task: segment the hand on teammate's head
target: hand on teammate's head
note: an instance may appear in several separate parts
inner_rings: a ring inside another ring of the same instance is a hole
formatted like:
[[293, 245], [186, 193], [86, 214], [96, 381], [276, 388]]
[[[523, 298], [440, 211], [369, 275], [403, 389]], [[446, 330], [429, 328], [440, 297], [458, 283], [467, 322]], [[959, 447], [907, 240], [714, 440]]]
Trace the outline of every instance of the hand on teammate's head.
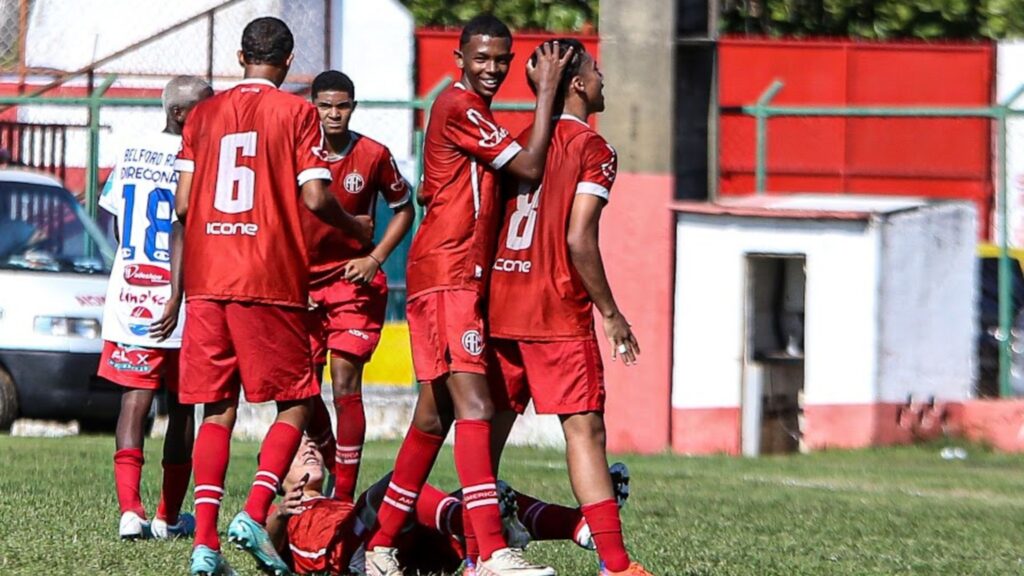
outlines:
[[570, 64], [577, 61], [579, 56], [577, 47], [557, 40], [543, 42], [535, 51], [527, 63], [527, 74], [530, 85], [537, 92], [558, 90], [562, 82], [565, 73]]

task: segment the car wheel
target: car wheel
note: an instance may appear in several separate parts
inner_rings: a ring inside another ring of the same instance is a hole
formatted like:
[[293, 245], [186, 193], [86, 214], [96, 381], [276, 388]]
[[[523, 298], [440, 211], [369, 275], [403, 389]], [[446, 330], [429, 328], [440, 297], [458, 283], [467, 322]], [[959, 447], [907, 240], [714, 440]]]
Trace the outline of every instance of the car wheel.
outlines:
[[2, 368], [0, 368], [0, 430], [9, 430], [12, 424], [17, 417], [18, 413], [18, 407], [17, 392], [12, 377]]

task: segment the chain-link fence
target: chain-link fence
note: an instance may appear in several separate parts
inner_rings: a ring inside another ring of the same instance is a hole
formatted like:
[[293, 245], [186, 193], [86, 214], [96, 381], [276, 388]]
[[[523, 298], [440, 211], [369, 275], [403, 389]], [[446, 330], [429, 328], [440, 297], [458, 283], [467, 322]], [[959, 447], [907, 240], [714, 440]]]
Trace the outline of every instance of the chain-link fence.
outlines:
[[972, 199], [977, 204], [982, 236], [995, 239], [979, 251], [979, 321], [977, 394], [984, 397], [1024, 395], [1024, 260], [1010, 250], [1014, 234], [1024, 235], [1024, 168], [1014, 165], [1024, 141], [1024, 111], [1012, 107], [1024, 94], [1024, 85], [994, 107], [904, 107], [880, 106], [843, 107], [776, 105], [772, 101], [785, 84], [778, 80], [767, 88], [755, 104], [723, 110], [720, 146], [722, 191], [728, 194], [783, 192], [824, 192], [907, 195], [910, 191], [938, 198]]

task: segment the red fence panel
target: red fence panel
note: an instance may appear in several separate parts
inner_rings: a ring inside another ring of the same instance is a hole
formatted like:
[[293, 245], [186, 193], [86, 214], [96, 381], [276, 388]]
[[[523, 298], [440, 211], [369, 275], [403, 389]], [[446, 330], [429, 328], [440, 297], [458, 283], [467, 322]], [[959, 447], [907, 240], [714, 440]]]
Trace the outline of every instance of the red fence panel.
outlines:
[[[722, 110], [719, 140], [720, 194], [745, 195], [754, 191], [755, 121], [736, 112], [735, 107], [752, 104], [774, 79], [786, 82], [773, 104], [844, 106], [989, 106], [993, 103], [994, 46], [987, 43], [955, 44], [877, 43], [831, 40], [782, 40], [725, 38], [719, 44], [719, 91]], [[985, 119], [871, 118], [778, 118], [769, 120], [768, 161], [768, 190], [774, 193], [805, 192], [895, 194], [971, 200], [977, 202], [984, 235], [993, 194], [991, 124]]]

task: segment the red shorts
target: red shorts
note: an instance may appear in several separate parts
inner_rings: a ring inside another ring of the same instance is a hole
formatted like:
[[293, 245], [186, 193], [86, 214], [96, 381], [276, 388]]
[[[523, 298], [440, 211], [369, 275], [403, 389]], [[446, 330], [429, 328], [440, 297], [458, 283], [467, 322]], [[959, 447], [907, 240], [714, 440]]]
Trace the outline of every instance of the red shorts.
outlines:
[[179, 395], [181, 402], [191, 404], [210, 403], [238, 397], [240, 387], [250, 403], [307, 399], [319, 393], [319, 387], [313, 375], [307, 327], [307, 311], [303, 309], [252, 303], [193, 299], [186, 301], [187, 328], [184, 333], [181, 357], [182, 386]]
[[98, 375], [118, 385], [134, 389], [159, 390], [164, 383], [170, 392], [177, 393], [179, 386], [179, 350], [175, 348], [154, 348], [135, 346], [105, 341], [101, 356]]
[[565, 415], [589, 412], [603, 412], [605, 397], [603, 366], [596, 337], [585, 340], [542, 342], [509, 340], [494, 338], [492, 343], [494, 363], [490, 373], [492, 379], [504, 384], [508, 406], [502, 406], [500, 396], [495, 398], [498, 409], [509, 408], [522, 414], [532, 397], [536, 413]]
[[361, 363], [369, 361], [380, 340], [382, 327], [385, 317], [388, 296], [387, 279], [383, 272], [379, 271], [369, 284], [358, 284], [350, 282], [340, 277], [320, 287], [311, 289], [310, 298], [318, 306], [310, 314], [310, 343], [314, 364], [325, 364], [327, 349], [344, 354]]
[[487, 374], [486, 365], [483, 319], [480, 294], [472, 290], [440, 290], [417, 295], [407, 301], [407, 316], [410, 334], [413, 366], [418, 381], [428, 382], [452, 372]]

